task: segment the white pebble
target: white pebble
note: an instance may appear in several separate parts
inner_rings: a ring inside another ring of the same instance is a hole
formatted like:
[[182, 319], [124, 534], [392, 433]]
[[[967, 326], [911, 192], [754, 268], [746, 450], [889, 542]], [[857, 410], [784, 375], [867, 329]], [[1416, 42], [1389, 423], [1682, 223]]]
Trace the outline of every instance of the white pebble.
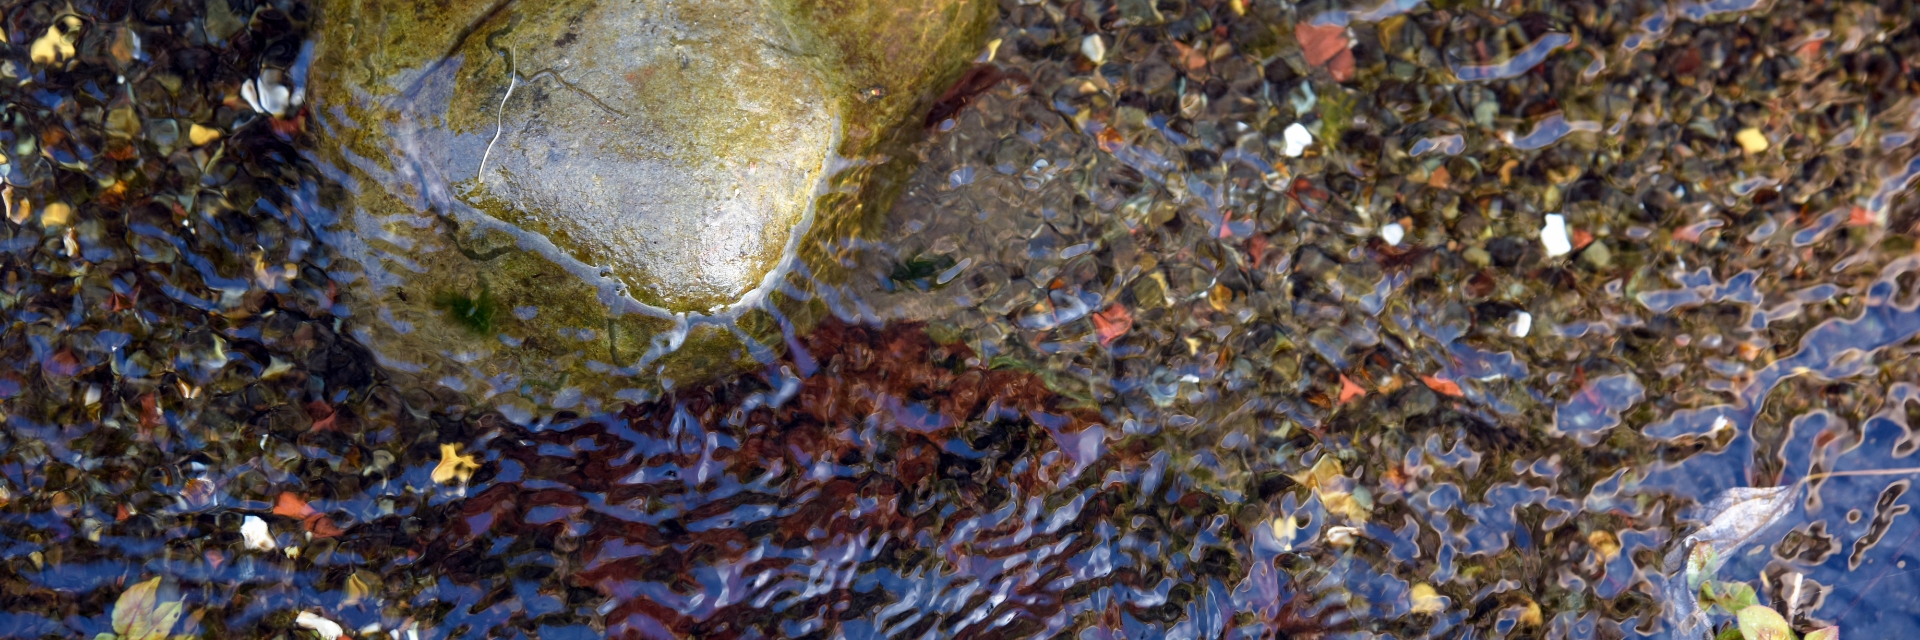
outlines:
[[1529, 334], [1532, 322], [1532, 318], [1530, 313], [1523, 311], [1514, 311], [1513, 318], [1509, 331], [1512, 336], [1524, 338]]
[[266, 522], [257, 516], [249, 515], [244, 518], [241, 530], [246, 548], [254, 550], [267, 551], [275, 549], [276, 544]]
[[1107, 52], [1104, 40], [1097, 34], [1089, 34], [1081, 42], [1080, 50], [1083, 55], [1096, 64], [1103, 63]]
[[1381, 228], [1380, 235], [1390, 246], [1398, 246], [1402, 241], [1406, 232], [1401, 225], [1397, 223], [1391, 223]]
[[1572, 249], [1564, 217], [1560, 214], [1546, 214], [1545, 219], [1545, 225], [1540, 234], [1540, 238], [1548, 256], [1553, 257], [1568, 254]]
[[301, 627], [314, 631], [324, 640], [334, 640], [346, 635], [343, 627], [335, 622], [309, 612], [302, 612], [297, 615], [295, 622]]
[[1283, 154], [1289, 157], [1298, 157], [1303, 154], [1306, 148], [1312, 144], [1313, 139], [1306, 127], [1297, 122], [1288, 126], [1284, 131], [1284, 143]]

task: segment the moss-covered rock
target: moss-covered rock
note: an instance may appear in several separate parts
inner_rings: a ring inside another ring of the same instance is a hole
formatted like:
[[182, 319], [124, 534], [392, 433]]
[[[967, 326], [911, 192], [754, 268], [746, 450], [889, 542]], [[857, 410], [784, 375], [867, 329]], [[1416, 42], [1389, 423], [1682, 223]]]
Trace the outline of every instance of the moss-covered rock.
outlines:
[[308, 91], [322, 136], [319, 157], [349, 189], [331, 240], [355, 286], [345, 293], [363, 339], [393, 365], [490, 387], [481, 393], [647, 388], [659, 377], [683, 380], [704, 377], [750, 359], [763, 337], [732, 322], [748, 309], [773, 305], [766, 298], [817, 218], [813, 239], [856, 232], [890, 197], [886, 176], [903, 174], [897, 147], [917, 133], [919, 116], [976, 52], [995, 7], [990, 0], [505, 0], [489, 4], [391, 0], [335, 0], [325, 4]]

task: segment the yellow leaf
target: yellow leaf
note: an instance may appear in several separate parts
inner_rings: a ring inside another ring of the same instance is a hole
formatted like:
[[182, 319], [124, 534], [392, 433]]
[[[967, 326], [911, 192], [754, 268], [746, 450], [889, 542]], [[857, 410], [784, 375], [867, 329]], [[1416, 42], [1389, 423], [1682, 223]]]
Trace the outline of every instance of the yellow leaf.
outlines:
[[442, 458], [432, 473], [432, 479], [437, 483], [445, 484], [455, 480], [465, 483], [479, 466], [477, 459], [473, 456], [460, 454], [460, 444], [441, 444], [440, 448]]
[[130, 636], [125, 640], [165, 640], [183, 612], [183, 603], [176, 601], [158, 605], [150, 614], [146, 635], [142, 636]]
[[122, 593], [117, 600], [112, 615], [113, 630], [122, 637], [131, 637], [136, 630], [145, 631], [147, 624], [147, 617], [153, 611], [161, 578], [156, 577], [134, 585]]

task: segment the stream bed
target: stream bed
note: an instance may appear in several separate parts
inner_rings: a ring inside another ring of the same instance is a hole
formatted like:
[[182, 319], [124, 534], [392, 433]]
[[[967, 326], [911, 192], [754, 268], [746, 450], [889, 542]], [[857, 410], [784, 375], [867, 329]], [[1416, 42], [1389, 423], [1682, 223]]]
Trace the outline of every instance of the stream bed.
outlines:
[[[743, 369], [679, 380], [643, 366], [606, 369], [614, 395], [498, 371], [425, 369], [370, 335], [416, 329], [352, 303], [347, 255], [406, 256], [405, 245], [339, 233], [358, 216], [338, 195], [365, 188], [317, 153], [332, 126], [373, 126], [310, 110], [302, 82], [318, 8], [297, 0], [40, 0], [0, 6], [0, 166], [7, 204], [0, 253], [0, 637], [408, 638], [1703, 638], [1736, 628], [1735, 615], [1699, 592], [1745, 588], [1799, 633], [1836, 625], [1847, 638], [1920, 637], [1920, 534], [1909, 489], [1920, 465], [1909, 417], [1920, 404], [1920, 197], [1920, 9], [1911, 2], [1281, 2], [1277, 0], [1005, 0], [974, 66], [932, 107], [897, 199], [865, 225], [813, 235], [756, 313], [739, 316]], [[446, 304], [453, 315], [532, 314], [482, 297]]]

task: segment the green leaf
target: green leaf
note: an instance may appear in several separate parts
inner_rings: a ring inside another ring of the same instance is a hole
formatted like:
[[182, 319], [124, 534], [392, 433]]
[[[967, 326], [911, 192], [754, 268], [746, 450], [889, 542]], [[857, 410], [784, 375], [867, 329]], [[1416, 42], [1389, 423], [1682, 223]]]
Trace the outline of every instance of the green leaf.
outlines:
[[1830, 626], [1807, 633], [1802, 640], [1839, 640], [1839, 628], [1836, 626]]
[[1710, 579], [1717, 566], [1717, 553], [1710, 543], [1697, 543], [1692, 548], [1687, 559], [1685, 575], [1690, 590], [1699, 591], [1703, 583]]
[[100, 633], [95, 636], [93, 640], [118, 640], [119, 636], [112, 633]]
[[116, 602], [112, 615], [113, 629], [119, 636], [132, 638], [141, 636], [135, 633], [136, 629], [143, 632], [148, 625], [147, 618], [153, 610], [161, 578], [157, 577], [134, 585], [123, 592]]
[[1740, 629], [1736, 626], [1729, 626], [1714, 637], [1714, 640], [1744, 640]]
[[1707, 583], [1705, 591], [1708, 602], [1719, 606], [1731, 614], [1742, 610], [1758, 603], [1756, 591], [1749, 585], [1741, 582], [1720, 582], [1716, 581]]
[[1739, 610], [1737, 617], [1739, 629], [1745, 640], [1791, 640], [1792, 634], [1788, 624], [1781, 615], [1769, 607], [1758, 605], [1752, 605]]

